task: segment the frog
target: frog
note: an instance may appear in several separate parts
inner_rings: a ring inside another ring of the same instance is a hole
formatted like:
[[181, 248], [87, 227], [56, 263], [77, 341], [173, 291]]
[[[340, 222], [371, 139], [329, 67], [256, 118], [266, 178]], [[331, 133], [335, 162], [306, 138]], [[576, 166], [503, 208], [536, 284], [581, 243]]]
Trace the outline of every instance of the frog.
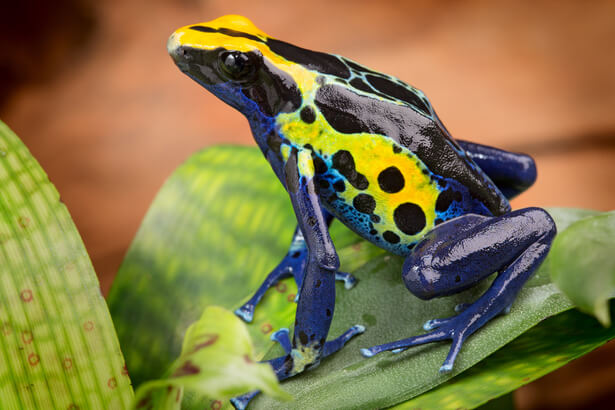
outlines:
[[[451, 346], [439, 372], [450, 373], [465, 341], [494, 318], [509, 311], [520, 290], [545, 259], [557, 231], [553, 220], [545, 209], [534, 207], [512, 210], [509, 200], [528, 189], [536, 181], [536, 164], [531, 156], [453, 138], [422, 91], [395, 77], [367, 67], [340, 55], [308, 50], [267, 35], [244, 16], [227, 15], [208, 22], [189, 25], [176, 30], [168, 40], [167, 49], [179, 70], [247, 118], [254, 140], [288, 195], [298, 223], [288, 251], [278, 266], [272, 270], [252, 298], [235, 312], [248, 323], [264, 293], [284, 277], [293, 276], [299, 288], [292, 340], [288, 329], [281, 329], [271, 335], [282, 347], [285, 354], [268, 361], [280, 382], [318, 365], [322, 359], [339, 351], [349, 340], [367, 330], [358, 323], [337, 337], [327, 340], [335, 305], [337, 279], [350, 289], [358, 282], [351, 274], [339, 271], [340, 261], [328, 230], [333, 220], [338, 220], [362, 238], [404, 259], [401, 277], [410, 294], [424, 300], [452, 295], [473, 287], [495, 273], [495, 279], [477, 300], [459, 307], [451, 317], [431, 319], [423, 325], [427, 333], [360, 349], [365, 359], [386, 351], [398, 353], [411, 347], [434, 342], [451, 341]], [[257, 392], [250, 392], [231, 400], [235, 408], [245, 408]]]

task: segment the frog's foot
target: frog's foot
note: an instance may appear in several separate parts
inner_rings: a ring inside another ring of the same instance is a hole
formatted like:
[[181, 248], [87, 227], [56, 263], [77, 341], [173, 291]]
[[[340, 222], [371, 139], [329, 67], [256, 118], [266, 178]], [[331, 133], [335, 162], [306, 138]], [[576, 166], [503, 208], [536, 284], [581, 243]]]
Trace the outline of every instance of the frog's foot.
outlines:
[[[308, 347], [297, 348], [293, 349], [291, 343], [288, 329], [283, 328], [273, 333], [270, 338], [280, 344], [286, 355], [269, 361], [280, 381], [302, 372], [308, 368], [315, 368], [319, 363], [321, 359], [330, 355], [341, 349], [351, 338], [364, 332], [366, 327], [360, 325], [354, 325], [337, 338], [326, 342], [319, 355], [316, 350]], [[250, 401], [260, 392], [254, 391], [231, 399], [231, 404], [237, 409], [245, 409]]]
[[[478, 306], [472, 306], [463, 313], [457, 316], [445, 319], [434, 319], [425, 323], [424, 328], [432, 331], [426, 334], [412, 337], [395, 342], [376, 346], [366, 349], [361, 349], [361, 354], [365, 357], [371, 357], [384, 351], [390, 351], [394, 353], [399, 353], [411, 347], [438, 341], [448, 340], [452, 340], [452, 344], [447, 357], [440, 369], [440, 373], [447, 373], [452, 371], [454, 363], [467, 337], [474, 333], [492, 317], [502, 312], [505, 308], [501, 308], [498, 313], [496, 308], [488, 308], [484, 315], [477, 314], [477, 308], [486, 306], [482, 303]], [[479, 299], [476, 303], [482, 302]]]
[[404, 263], [403, 279], [408, 289], [418, 297], [425, 299], [452, 294], [466, 289], [494, 272], [499, 272], [489, 289], [472, 304], [461, 307], [461, 313], [453, 317], [428, 321], [424, 327], [429, 333], [390, 343], [360, 350], [365, 357], [371, 357], [383, 351], [400, 352], [410, 347], [443, 340], [452, 340], [450, 351], [440, 370], [443, 374], [450, 372], [465, 340], [497, 315], [507, 312], [522, 287], [545, 258], [556, 232], [554, 222], [545, 211], [537, 208], [527, 208], [496, 217], [486, 217], [475, 215], [467, 215], [442, 224], [430, 232], [415, 247]]
[[344, 282], [344, 286], [347, 290], [351, 289], [357, 284], [358, 280], [352, 274], [344, 272], [336, 272], [335, 276], [335, 280]]

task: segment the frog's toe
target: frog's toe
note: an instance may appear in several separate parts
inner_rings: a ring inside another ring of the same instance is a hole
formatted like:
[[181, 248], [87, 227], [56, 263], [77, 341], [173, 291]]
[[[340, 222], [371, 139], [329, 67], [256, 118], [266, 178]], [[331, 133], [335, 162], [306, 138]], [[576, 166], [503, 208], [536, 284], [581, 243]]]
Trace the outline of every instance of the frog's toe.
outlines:
[[344, 286], [347, 290], [351, 289], [357, 284], [358, 280], [352, 274], [344, 272], [336, 272], [336, 280], [344, 282]]
[[467, 309], [467, 308], [472, 305], [469, 303], [459, 303], [461, 304], [457, 304], [454, 308], [455, 312], [460, 313]]
[[252, 322], [254, 313], [254, 305], [250, 304], [245, 304], [239, 308], [234, 311], [235, 315], [239, 317], [243, 320], [248, 323]]
[[235, 397], [230, 399], [230, 401], [234, 408], [238, 410], [245, 410], [251, 399], [253, 399], [259, 392], [260, 391], [255, 391], [253, 392], [247, 393], [243, 395]]
[[424, 330], [428, 331], [436, 329], [450, 322], [452, 318], [449, 318], [445, 319], [433, 319], [429, 320], [424, 323], [423, 328]]

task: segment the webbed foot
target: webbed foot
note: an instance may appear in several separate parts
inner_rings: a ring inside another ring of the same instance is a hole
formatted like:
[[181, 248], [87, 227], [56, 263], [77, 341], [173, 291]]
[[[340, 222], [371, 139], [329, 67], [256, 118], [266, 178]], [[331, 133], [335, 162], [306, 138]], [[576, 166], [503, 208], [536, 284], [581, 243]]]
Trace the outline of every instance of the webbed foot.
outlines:
[[433, 331], [425, 334], [412, 337], [398, 341], [367, 348], [361, 349], [361, 354], [365, 357], [372, 357], [377, 354], [386, 351], [391, 351], [394, 353], [399, 353], [411, 347], [433, 342], [446, 340], [449, 339], [453, 341], [447, 357], [440, 369], [440, 373], [447, 373], [452, 370], [455, 360], [466, 338], [481, 327], [477, 325], [476, 315], [472, 314], [471, 309], [466, 309], [465, 314], [463, 313], [457, 316], [445, 319], [435, 319], [425, 322], [424, 329]]

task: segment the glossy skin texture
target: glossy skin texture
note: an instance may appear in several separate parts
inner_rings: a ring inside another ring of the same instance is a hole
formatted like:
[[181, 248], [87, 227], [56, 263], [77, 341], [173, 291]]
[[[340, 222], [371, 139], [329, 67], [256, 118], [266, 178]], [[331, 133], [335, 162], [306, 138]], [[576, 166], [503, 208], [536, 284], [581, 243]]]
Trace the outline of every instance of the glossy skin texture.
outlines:
[[[489, 290], [457, 316], [429, 321], [425, 327], [433, 332], [361, 351], [366, 358], [385, 350], [400, 351], [410, 346], [450, 338], [454, 343], [441, 371], [450, 371], [465, 338], [510, 306], [521, 287], [545, 258], [556, 230], [552, 220], [545, 211], [534, 207], [511, 212], [508, 200], [533, 184], [537, 173], [531, 157], [452, 139], [423, 93], [393, 77], [370, 70], [343, 57], [306, 50], [269, 37], [242, 16], [226, 16], [216, 20], [179, 29], [169, 38], [168, 49], [179, 69], [247, 117], [257, 144], [288, 192], [299, 224], [288, 254], [272, 272], [250, 301], [235, 312], [247, 322], [265, 291], [282, 277], [292, 275], [300, 288], [293, 341], [284, 330], [274, 335], [288, 354], [270, 362], [280, 380], [295, 375], [342, 347], [347, 340], [365, 329], [358, 324], [337, 339], [325, 343], [334, 310], [336, 276], [350, 288], [356, 283], [351, 275], [338, 272], [339, 261], [327, 228], [334, 217], [365, 239], [406, 259], [401, 277], [412, 294], [425, 299], [460, 292], [496, 271], [500, 273]], [[236, 407], [245, 407], [253, 393], [233, 400]]]

